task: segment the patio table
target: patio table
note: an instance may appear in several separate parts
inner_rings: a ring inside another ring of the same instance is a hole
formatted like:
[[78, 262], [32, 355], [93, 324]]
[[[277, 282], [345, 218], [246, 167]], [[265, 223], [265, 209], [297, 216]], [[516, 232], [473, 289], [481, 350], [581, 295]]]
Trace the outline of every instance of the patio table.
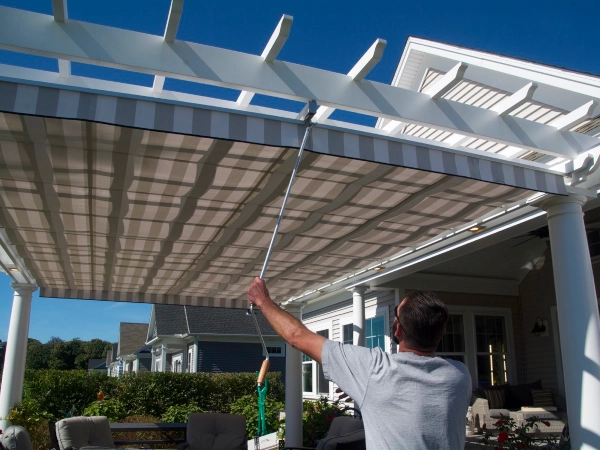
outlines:
[[[123, 440], [116, 440], [114, 441], [116, 445], [125, 444], [141, 444], [164, 443], [170, 443], [177, 444], [185, 441], [185, 432], [187, 427], [187, 423], [110, 423], [111, 432], [145, 432], [152, 431], [161, 433], [164, 439], [159, 439]], [[179, 431], [184, 431], [184, 438], [174, 438], [168, 434], [171, 432], [176, 432]], [[96, 450], [102, 450], [99, 448], [93, 448]], [[87, 449], [92, 450], [92, 448]]]

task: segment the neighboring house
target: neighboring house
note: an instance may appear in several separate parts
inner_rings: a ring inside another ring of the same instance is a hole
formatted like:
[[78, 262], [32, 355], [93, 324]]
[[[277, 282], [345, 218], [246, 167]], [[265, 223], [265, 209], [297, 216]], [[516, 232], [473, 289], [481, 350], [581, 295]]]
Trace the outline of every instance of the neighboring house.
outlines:
[[140, 364], [143, 368], [148, 369], [150, 360], [149, 355], [138, 352], [146, 345], [145, 341], [148, 331], [148, 324], [144, 323], [135, 323], [121, 322], [117, 354], [117, 358], [119, 365], [119, 374], [127, 372], [135, 372], [139, 371]]
[[105, 359], [98, 359], [90, 358], [88, 361], [88, 371], [91, 372], [99, 372], [106, 373], [107, 369], [107, 367]]
[[118, 343], [113, 343], [111, 349], [107, 351], [106, 361], [107, 375], [114, 377], [118, 376], [119, 372], [118, 370], [119, 364], [117, 359], [118, 351]]
[[[152, 371], [193, 372], [254, 372], [259, 370], [265, 356], [252, 319], [245, 310], [156, 304], [152, 308], [150, 323], [148, 328], [147, 343], [152, 349]], [[270, 372], [285, 372], [285, 342], [276, 335], [259, 310], [256, 314], [270, 357]]]
[[146, 347], [145, 342], [148, 330], [148, 324], [142, 323], [134, 323], [120, 322], [119, 340], [117, 344], [113, 344], [113, 348], [107, 352], [107, 357], [106, 362], [108, 376], [117, 377], [126, 372], [145, 372], [150, 370], [151, 357], [149, 351]]

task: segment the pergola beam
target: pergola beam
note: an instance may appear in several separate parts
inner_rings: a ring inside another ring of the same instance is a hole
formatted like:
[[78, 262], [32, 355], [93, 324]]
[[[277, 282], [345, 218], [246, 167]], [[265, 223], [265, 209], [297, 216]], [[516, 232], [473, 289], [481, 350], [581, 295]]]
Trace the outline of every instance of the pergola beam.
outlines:
[[[172, 44], [175, 40], [183, 9], [184, 0], [172, 0], [171, 3], [164, 34], [164, 39], [166, 43]], [[164, 76], [155, 75], [153, 85], [153, 91], [157, 93], [161, 93], [164, 86], [165, 78]]]
[[48, 23], [47, 15], [0, 6], [0, 48], [9, 50], [170, 77], [184, 80], [249, 91], [302, 102], [316, 100], [320, 105], [343, 109], [353, 112], [426, 126], [557, 156], [571, 158], [600, 144], [599, 138], [569, 131], [557, 131], [556, 127], [512, 116], [500, 116], [494, 111], [440, 98], [434, 101], [426, 94], [367, 80], [356, 83], [346, 75], [277, 60], [270, 64], [264, 64], [264, 59], [259, 56], [182, 41], [166, 44], [162, 37], [100, 25], [70, 20], [64, 24]]
[[[68, 18], [67, 0], [52, 0], [52, 5], [54, 20], [57, 22], [64, 23]], [[71, 74], [70, 65], [70, 61], [62, 59], [58, 59], [59, 75], [63, 78], [68, 78]]]
[[422, 92], [436, 99], [441, 98], [461, 81], [468, 66], [466, 63], [461, 62], [457, 64], [450, 70], [432, 85]]
[[599, 104], [595, 100], [591, 100], [568, 114], [558, 118], [550, 124], [555, 127], [560, 131], [571, 129], [586, 120], [592, 117], [596, 108]]
[[515, 110], [528, 101], [532, 98], [534, 93], [538, 86], [536, 83], [531, 82], [513, 94], [503, 100], [496, 105], [494, 105], [491, 109], [497, 112], [500, 116], [504, 116]]
[[68, 13], [66, 0], [52, 0], [52, 7], [54, 19], [55, 21], [60, 23], [64, 23], [68, 17]]
[[[284, 44], [289, 36], [294, 17], [284, 14], [278, 24], [271, 36], [261, 55], [265, 63], [271, 63], [275, 61]], [[240, 94], [236, 102], [239, 105], [246, 108], [250, 103], [254, 95], [253, 92], [243, 90]]]
[[[347, 74], [353, 81], [358, 82], [362, 81], [366, 75], [370, 72], [381, 59], [387, 43], [384, 39], [377, 39], [361, 58]], [[320, 106], [317, 111], [314, 118], [314, 122], [321, 122], [327, 119], [333, 112], [335, 108]]]

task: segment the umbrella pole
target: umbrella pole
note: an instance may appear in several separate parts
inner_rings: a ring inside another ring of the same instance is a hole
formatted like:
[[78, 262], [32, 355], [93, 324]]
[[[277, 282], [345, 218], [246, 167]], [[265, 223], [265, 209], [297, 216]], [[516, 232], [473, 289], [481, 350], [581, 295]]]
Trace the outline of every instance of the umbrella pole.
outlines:
[[[311, 120], [316, 112], [316, 102], [312, 101], [307, 104], [307, 112], [304, 118], [306, 129], [290, 179], [283, 201], [276, 226], [274, 230], [260, 276], [263, 280], [268, 264], [274, 245], [290, 192], [293, 185], [294, 179], [298, 169], [302, 154], [313, 126]], [[262, 385], [268, 371], [269, 365], [269, 356], [253, 307], [251, 302], [249, 312], [252, 317], [266, 356], [258, 376], [258, 386]]]

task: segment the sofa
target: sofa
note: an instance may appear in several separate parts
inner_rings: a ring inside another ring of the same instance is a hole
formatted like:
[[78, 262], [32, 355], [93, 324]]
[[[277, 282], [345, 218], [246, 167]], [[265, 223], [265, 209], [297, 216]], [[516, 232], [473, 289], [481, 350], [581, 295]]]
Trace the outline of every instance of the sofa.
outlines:
[[487, 429], [492, 430], [496, 428], [495, 423], [500, 419], [509, 417], [513, 419], [518, 426], [523, 425], [529, 418], [536, 417], [541, 420], [547, 421], [550, 425], [540, 424], [531, 432], [561, 433], [567, 422], [567, 414], [557, 403], [552, 390], [542, 388], [541, 380], [532, 383], [516, 385], [507, 384], [492, 386], [480, 386], [473, 391], [472, 412], [476, 430], [485, 424]]

